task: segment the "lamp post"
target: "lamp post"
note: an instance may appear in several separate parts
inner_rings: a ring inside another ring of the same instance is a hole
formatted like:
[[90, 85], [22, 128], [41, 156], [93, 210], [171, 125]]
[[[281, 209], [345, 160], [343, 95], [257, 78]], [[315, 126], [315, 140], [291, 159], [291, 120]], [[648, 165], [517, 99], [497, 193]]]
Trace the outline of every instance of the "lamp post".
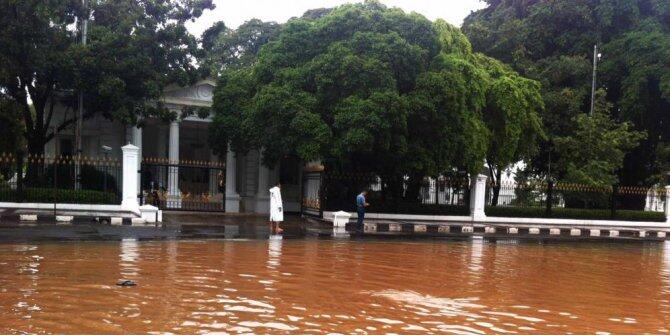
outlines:
[[[83, 122], [83, 118], [84, 114], [83, 110], [84, 106], [83, 88], [80, 88], [78, 95], [78, 114], [75, 132], [76, 132], [76, 137], [75, 135], [77, 157], [75, 167], [75, 189], [81, 189], [81, 170], [82, 150], [83, 144], [82, 140]], [[82, 0], [82, 5], [85, 10], [84, 16], [82, 17], [81, 28], [81, 44], [85, 46], [87, 42], [88, 21], [87, 0]]]
[[[100, 148], [103, 150], [105, 157], [105, 164], [108, 164], [108, 155], [112, 150], [112, 148], [108, 146], [104, 145]], [[105, 166], [105, 170], [103, 174], [103, 192], [106, 192], [107, 190], [107, 166]]]
[[602, 58], [602, 54], [598, 52], [598, 48], [597, 43], [595, 46], [594, 44], [593, 65], [592, 84], [591, 101], [590, 112], [590, 116], [593, 116], [594, 111], [595, 107], [596, 81], [597, 77], [597, 69], [598, 61]]

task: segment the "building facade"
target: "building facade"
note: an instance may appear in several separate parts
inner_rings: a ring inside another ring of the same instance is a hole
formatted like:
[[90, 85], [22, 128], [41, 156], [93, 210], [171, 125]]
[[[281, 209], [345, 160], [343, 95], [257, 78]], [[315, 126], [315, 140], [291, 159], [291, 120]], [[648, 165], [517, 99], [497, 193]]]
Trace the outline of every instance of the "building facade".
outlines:
[[[269, 213], [269, 190], [277, 181], [282, 180], [282, 194], [286, 212], [299, 212], [301, 208], [301, 180], [302, 166], [297, 160], [290, 157], [285, 158], [275, 167], [269, 168], [261, 164], [262, 157], [258, 150], [238, 155], [228, 150], [225, 157], [216, 156], [208, 141], [208, 129], [212, 120], [211, 115], [205, 118], [194, 115], [170, 122], [157, 119], [144, 119], [141, 127], [127, 126], [97, 115], [84, 121], [82, 133], [82, 156], [121, 158], [121, 146], [130, 143], [140, 148], [140, 165], [138, 169], [141, 180], [138, 193], [142, 198], [148, 197], [153, 189], [162, 190], [166, 201], [162, 202], [164, 209], [186, 210], [186, 200], [208, 202], [214, 205], [219, 204], [226, 212]], [[165, 89], [162, 101], [166, 107], [180, 115], [183, 109], [194, 107], [211, 107], [215, 84], [214, 80], [202, 80], [191, 87], [171, 86]], [[76, 151], [75, 131], [73, 127], [58, 133], [45, 149], [47, 155], [58, 155], [73, 156]], [[63, 109], [55, 118], [54, 125], [67, 117]], [[205, 206], [199, 208], [220, 208], [216, 206]], [[222, 153], [227, 150], [215, 150]]]

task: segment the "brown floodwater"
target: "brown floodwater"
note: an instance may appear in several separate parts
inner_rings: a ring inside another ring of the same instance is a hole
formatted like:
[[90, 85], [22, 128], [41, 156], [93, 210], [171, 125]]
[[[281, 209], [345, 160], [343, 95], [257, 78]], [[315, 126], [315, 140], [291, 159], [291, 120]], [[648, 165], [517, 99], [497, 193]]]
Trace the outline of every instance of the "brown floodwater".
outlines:
[[[350, 334], [661, 334], [670, 332], [670, 247], [666, 244], [534, 244], [428, 241], [347, 241], [303, 239], [299, 240], [260, 240], [238, 241], [224, 240], [140, 242], [136, 241], [20, 244], [0, 244], [0, 334], [236, 334], [241, 333]], [[137, 281], [137, 287], [119, 287], [114, 284], [121, 278]]]

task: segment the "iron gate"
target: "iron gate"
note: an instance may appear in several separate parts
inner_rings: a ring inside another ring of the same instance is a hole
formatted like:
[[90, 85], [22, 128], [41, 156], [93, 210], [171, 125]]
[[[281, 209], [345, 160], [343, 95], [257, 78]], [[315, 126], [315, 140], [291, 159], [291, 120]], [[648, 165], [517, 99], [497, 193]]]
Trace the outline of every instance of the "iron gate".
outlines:
[[301, 214], [304, 216], [318, 217], [319, 218], [323, 217], [323, 168], [315, 168], [313, 169], [307, 169], [303, 171], [302, 180], [302, 199]]
[[142, 204], [151, 204], [163, 210], [221, 212], [225, 211], [225, 167], [224, 163], [204, 161], [193, 161], [171, 162], [166, 159], [145, 158], [142, 163], [141, 170], [141, 187], [142, 191], [140, 196]]

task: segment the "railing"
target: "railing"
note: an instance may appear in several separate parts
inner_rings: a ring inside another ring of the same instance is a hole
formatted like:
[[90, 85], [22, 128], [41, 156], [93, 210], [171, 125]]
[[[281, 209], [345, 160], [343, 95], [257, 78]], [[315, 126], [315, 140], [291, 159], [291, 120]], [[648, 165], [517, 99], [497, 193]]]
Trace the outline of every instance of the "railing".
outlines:
[[369, 212], [382, 213], [442, 215], [469, 215], [468, 203], [469, 195], [469, 178], [460, 176], [439, 176], [438, 178], [424, 177], [394, 176], [385, 178], [375, 174], [367, 173], [347, 173], [325, 172], [323, 182], [324, 202], [326, 211], [355, 211], [355, 198], [363, 189], [368, 191]]
[[[57, 157], [30, 155], [23, 157], [5, 153], [0, 155], [0, 201], [7, 202], [56, 203], [95, 204], [119, 204], [121, 200], [122, 171], [121, 164], [118, 160], [110, 158], [77, 157], [61, 156]], [[78, 176], [76, 171], [80, 171]]]
[[437, 178], [424, 178], [420, 191], [421, 204], [438, 205], [466, 206], [467, 202], [469, 186], [469, 182], [468, 178], [458, 177], [449, 177], [441, 176]]
[[225, 167], [223, 163], [206, 161], [189, 161], [171, 162], [166, 159], [145, 158], [142, 163], [141, 176], [141, 203], [150, 204], [166, 210], [193, 211], [225, 211]]
[[666, 200], [665, 190], [659, 187], [620, 186], [616, 185], [603, 187], [561, 182], [515, 182], [511, 181], [498, 184], [488, 184], [486, 197], [487, 216], [544, 217], [592, 219], [607, 219], [664, 221], [664, 214], [662, 209]]

